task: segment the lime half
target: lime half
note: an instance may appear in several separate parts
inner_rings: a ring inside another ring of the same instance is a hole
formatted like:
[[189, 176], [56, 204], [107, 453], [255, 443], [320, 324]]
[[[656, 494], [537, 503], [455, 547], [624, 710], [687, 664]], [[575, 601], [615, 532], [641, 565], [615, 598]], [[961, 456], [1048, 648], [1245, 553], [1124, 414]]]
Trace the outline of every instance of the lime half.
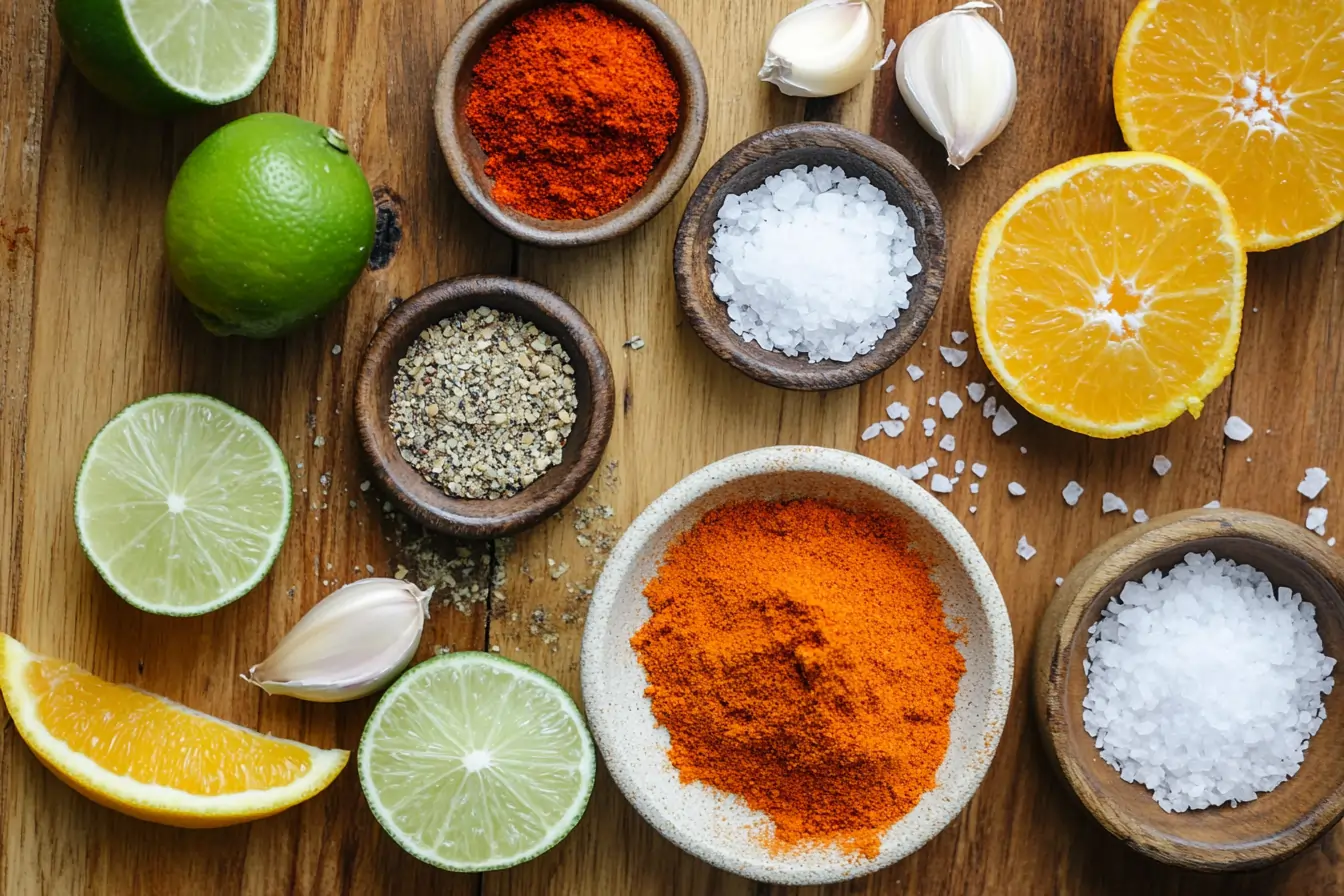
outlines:
[[477, 872], [511, 867], [537, 857], [561, 841], [581, 819], [591, 795], [596, 767], [592, 740], [574, 701], [554, 680], [533, 669], [487, 653], [465, 652], [441, 655], [409, 669], [383, 696], [368, 722], [358, 750], [358, 773], [371, 810], [388, 834], [407, 852], [427, 863], [450, 871]]
[[251, 93], [266, 74], [275, 55], [277, 40], [277, 12], [275, 0], [57, 0], [55, 11], [60, 33], [74, 62], [95, 87], [130, 108], [153, 113], [171, 112], [196, 105], [216, 105], [239, 99]]
[[166, 394], [143, 400], [124, 409], [96, 435], [86, 454], [75, 488], [75, 522], [83, 549], [109, 586], [131, 604], [153, 613], [182, 616], [203, 614], [232, 602], [255, 587], [272, 566], [286, 536], [291, 508], [291, 486], [285, 460], [274, 440], [257, 421], [217, 399], [193, 394]]

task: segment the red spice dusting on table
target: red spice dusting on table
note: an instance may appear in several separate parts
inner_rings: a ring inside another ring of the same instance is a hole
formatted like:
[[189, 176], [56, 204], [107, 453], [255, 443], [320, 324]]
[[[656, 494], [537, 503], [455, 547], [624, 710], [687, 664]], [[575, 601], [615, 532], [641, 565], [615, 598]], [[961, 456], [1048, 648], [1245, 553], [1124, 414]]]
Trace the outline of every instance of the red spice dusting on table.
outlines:
[[484, 171], [495, 180], [492, 196], [497, 202], [534, 217], [548, 220], [591, 219], [615, 210], [641, 189], [679, 125], [680, 90], [651, 35], [632, 23], [586, 3], [558, 3], [523, 14], [492, 38], [473, 70], [473, 82], [465, 113], [470, 128], [488, 157]]
[[739, 796], [774, 822], [774, 848], [831, 844], [872, 859], [879, 853], [881, 836], [932, 788], [950, 739], [949, 722], [965, 663], [945, 622], [940, 592], [924, 559], [912, 549], [904, 522], [888, 514], [851, 511], [822, 500], [784, 502], [749, 501], [717, 507], [671, 544], [644, 593], [654, 614], [631, 640], [646, 672], [654, 716], [671, 736], [670, 758], [685, 783], [700, 781]]

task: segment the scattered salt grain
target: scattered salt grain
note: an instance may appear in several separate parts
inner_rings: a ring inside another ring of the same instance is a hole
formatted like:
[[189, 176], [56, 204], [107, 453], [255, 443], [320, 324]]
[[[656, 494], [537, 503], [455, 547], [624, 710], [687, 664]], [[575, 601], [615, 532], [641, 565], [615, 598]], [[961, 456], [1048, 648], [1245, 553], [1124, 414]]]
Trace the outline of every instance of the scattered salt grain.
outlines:
[[965, 331], [951, 331], [951, 338], [956, 345], [960, 345], [966, 341], [969, 337], [969, 333]]
[[963, 407], [964, 403], [957, 394], [951, 391], [945, 391], [938, 399], [938, 404], [945, 418], [950, 419], [955, 418]]
[[886, 411], [887, 416], [891, 419], [896, 420], [909, 421], [911, 414], [910, 409], [899, 401], [896, 401], [887, 406]]
[[1323, 468], [1317, 467], [1306, 468], [1303, 481], [1297, 486], [1297, 491], [1307, 498], [1313, 500], [1317, 498], [1330, 479]]
[[987, 472], [987, 466], [982, 463], [976, 462], [971, 465], [972, 472], [979, 478], [983, 478]]
[[968, 357], [968, 353], [963, 350], [948, 347], [944, 346], [940, 346], [940, 353], [945, 361], [955, 368], [959, 368], [964, 364]]
[[339, 344], [334, 344], [331, 350], [331, 354], [334, 356], [339, 356], [342, 351], [342, 346]]
[[997, 397], [991, 396], [986, 400], [982, 406], [982, 416], [986, 418], [991, 418], [996, 414], [998, 407]]
[[1002, 436], [1017, 425], [1017, 421], [1006, 406], [1000, 406], [996, 411], [992, 423], [992, 430], [995, 436]]
[[1022, 455], [1027, 455], [1028, 451], [1027, 447], [1023, 446], [1020, 446], [1019, 450]]
[[938, 473], [933, 475], [930, 485], [930, 489], [934, 492], [939, 493], [950, 493], [953, 489], [953, 484], [945, 475]]
[[971, 505], [968, 509], [971, 514], [975, 514], [977, 512], [977, 508], [975, 505]]
[[895, 391], [895, 384], [891, 385], [886, 385], [885, 392], [889, 394]]
[[973, 482], [969, 485], [969, 489], [972, 494], [978, 494], [980, 489], [980, 484], [977, 482]]
[[1165, 476], [1172, 469], [1172, 463], [1168, 458], [1160, 454], [1154, 456], [1152, 463], [1152, 468], [1158, 476]]
[[1025, 535], [1019, 538], [1016, 549], [1016, 554], [1024, 560], [1029, 560], [1036, 555], [1037, 551], [1034, 547], [1029, 544]]
[[1336, 538], [1332, 536], [1327, 541], [1327, 546], [1334, 547], [1336, 544]]
[[1055, 584], [1057, 587], [1062, 585], [1065, 580], [1061, 577], [1056, 577]]
[[1062, 492], [1063, 499], [1068, 506], [1076, 506], [1081, 496], [1084, 492], [1084, 488], [1079, 483], [1071, 480], [1065, 487]]
[[1324, 654], [1312, 605], [1287, 588], [1275, 588], [1263, 572], [1213, 555], [1191, 553], [1165, 575], [1160, 569], [1127, 584], [1091, 628], [1085, 667], [1089, 689], [1083, 701], [1083, 723], [1101, 756], [1126, 781], [1144, 784], [1164, 811], [1179, 812], [1247, 801], [1278, 786], [1298, 771], [1311, 738], [1326, 717], [1321, 696], [1332, 691], [1334, 660]]
[[1013, 481], [1008, 484], [1007, 489], [1010, 494], [1014, 496], [1023, 496], [1026, 492], [1026, 488], [1016, 481]]
[[1128, 513], [1128, 508], [1126, 502], [1113, 493], [1109, 492], [1104, 492], [1102, 500], [1102, 510], [1103, 514], [1114, 512]]
[[1317, 507], [1309, 508], [1305, 522], [1305, 527], [1319, 535], [1325, 536], [1325, 524], [1328, 517], [1328, 509]]
[[910, 478], [916, 481], [921, 480], [928, 475], [929, 469], [926, 463], [919, 463], [909, 469]]
[[841, 168], [798, 166], [766, 178], [763, 185], [746, 193], [728, 195], [718, 213], [710, 253], [715, 262], [711, 285], [716, 296], [726, 304], [730, 328], [745, 340], [790, 356], [806, 355], [810, 361], [832, 360], [845, 362], [870, 351], [909, 306], [910, 279], [923, 269], [914, 254], [915, 234], [902, 209], [887, 202], [887, 196], [863, 178], [849, 178]]
[[912, 381], [919, 381], [924, 375], [924, 371], [919, 367], [915, 365], [909, 365], [907, 368], [907, 373]]
[[986, 390], [985, 385], [977, 382], [973, 382], [966, 385], [966, 389], [968, 396], [975, 403], [979, 403], [984, 397]]
[[1254, 432], [1253, 428], [1238, 416], [1235, 415], [1228, 418], [1224, 427], [1224, 433], [1227, 438], [1234, 441], [1242, 442], [1249, 438]]
[[1221, 507], [1220, 501], [1215, 499], [1203, 505], [1203, 509], [1217, 509]]
[[951, 452], [955, 450], [956, 446], [955, 436], [949, 433], [944, 435], [939, 442], [939, 447], [943, 450]]
[[1149, 521], [1149, 517], [1145, 510], [1141, 508], [1135, 510], [1132, 517], [1135, 523], [1142, 524]]
[[933, 418], [925, 418], [922, 423], [923, 423], [924, 433], [926, 437], [932, 436], [936, 426], [936, 420]]
[[954, 465], [954, 470], [956, 474], [960, 474], [964, 472], [966, 465], [964, 460], [957, 459]]
[[934, 468], [938, 466], [938, 461], [935, 456], [931, 456], [926, 459], [925, 463], [930, 469]]
[[887, 420], [880, 423], [883, 433], [892, 438], [900, 436], [904, 430], [904, 423], [898, 420]]
[[864, 441], [868, 441], [877, 437], [881, 433], [882, 428], [880, 423], [873, 423], [864, 430], [861, 434], [861, 439]]

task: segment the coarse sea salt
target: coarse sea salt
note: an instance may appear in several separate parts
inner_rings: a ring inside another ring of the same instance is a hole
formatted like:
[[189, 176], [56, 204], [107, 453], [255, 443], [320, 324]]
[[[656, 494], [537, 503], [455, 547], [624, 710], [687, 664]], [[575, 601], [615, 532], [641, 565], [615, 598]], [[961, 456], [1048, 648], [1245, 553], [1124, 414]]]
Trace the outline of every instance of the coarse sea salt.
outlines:
[[924, 371], [919, 367], [915, 365], [907, 365], [907, 373], [912, 381], [919, 381], [924, 375]]
[[922, 422], [925, 436], [928, 437], [932, 436], [937, 424], [936, 420], [933, 418], [925, 418]]
[[939, 447], [943, 450], [951, 452], [955, 450], [956, 446], [955, 436], [949, 432], [948, 434], [944, 434], [939, 443]]
[[1102, 510], [1103, 514], [1114, 512], [1128, 513], [1128, 508], [1126, 502], [1113, 493], [1109, 492], [1104, 492], [1102, 500]]
[[1303, 481], [1297, 487], [1298, 492], [1309, 499], [1313, 500], [1318, 497], [1321, 492], [1330, 480], [1324, 469], [1319, 467], [1306, 468]]
[[1308, 510], [1305, 521], [1305, 527], [1319, 535], [1325, 536], [1325, 524], [1328, 517], [1328, 510], [1324, 508], [1314, 507]]
[[902, 434], [904, 430], [904, 423], [899, 420], [887, 420], [880, 423], [882, 430], [888, 437], [895, 438]]
[[955, 461], [954, 468], [955, 473], [960, 474], [965, 470], [966, 465], [964, 460], [959, 459]]
[[861, 434], [861, 438], [864, 442], [875, 438], [881, 433], [882, 429], [881, 425], [878, 423], [873, 423], [864, 430]]
[[909, 421], [911, 415], [910, 408], [898, 401], [896, 401], [887, 406], [886, 411], [887, 416], [893, 420]]
[[980, 483], [976, 482], [972, 482], [969, 486], [969, 489], [972, 494], [978, 494], [980, 487]]
[[1149, 517], [1147, 513], [1142, 507], [1134, 511], [1132, 518], [1135, 523], [1142, 524], [1149, 521]]
[[930, 489], [934, 492], [939, 493], [950, 493], [953, 489], [953, 484], [949, 478], [942, 474], [938, 473], [933, 475], [930, 485]]
[[1062, 492], [1063, 499], [1068, 506], [1076, 506], [1081, 496], [1084, 492], [1084, 488], [1079, 483], [1071, 480], [1065, 487]]
[[986, 475], [988, 467], [984, 464], [979, 462], [974, 462], [971, 466], [972, 471], [978, 478], [982, 478]]
[[963, 350], [948, 347], [944, 346], [940, 346], [940, 353], [945, 361], [955, 368], [959, 368], [964, 364], [968, 357], [968, 353]]
[[979, 403], [984, 397], [986, 390], [985, 385], [977, 382], [971, 382], [965, 386], [968, 396], [975, 403]]
[[1029, 560], [1036, 555], [1037, 549], [1028, 543], [1026, 536], [1022, 535], [1017, 542], [1016, 554], [1024, 560]]
[[1172, 467], [1172, 463], [1168, 458], [1160, 454], [1154, 456], [1152, 463], [1152, 467], [1155, 473], [1160, 477], [1166, 476]]
[[969, 337], [969, 333], [965, 331], [951, 331], [951, 338], [956, 345], [960, 345], [966, 341]]
[[950, 419], [955, 418], [965, 404], [956, 393], [950, 391], [946, 391], [937, 398], [938, 404], [945, 418]]
[[864, 177], [851, 178], [839, 167], [801, 165], [768, 177], [761, 186], [747, 193], [728, 195], [718, 213], [710, 253], [715, 263], [711, 281], [714, 294], [726, 304], [730, 328], [747, 341], [789, 356], [806, 355], [810, 361], [848, 361], [871, 350], [908, 306], [909, 279], [923, 270], [914, 253], [916, 236], [902, 209], [887, 202], [886, 195]]
[[1254, 432], [1253, 428], [1238, 416], [1235, 415], [1228, 418], [1224, 427], [1224, 433], [1227, 438], [1234, 441], [1242, 442], [1249, 438]]
[[1155, 569], [1137, 582], [1128, 582], [1091, 628], [1085, 669], [1089, 689], [1083, 701], [1083, 723], [1101, 755], [1125, 780], [1146, 786], [1164, 811], [1177, 812], [1251, 800], [1276, 787], [1299, 770], [1310, 739], [1326, 718], [1322, 696], [1332, 691], [1335, 660], [1324, 653], [1313, 606], [1287, 588], [1275, 588], [1263, 572], [1208, 553], [1188, 555], [1167, 573]]
[[990, 418], [994, 417], [998, 409], [998, 404], [996, 396], [991, 396], [987, 398], [982, 406], [982, 416], [986, 418]]
[[1011, 481], [1007, 487], [1009, 493], [1014, 496], [1020, 496], [1025, 495], [1026, 491], [1025, 487], [1015, 481]]
[[992, 421], [992, 430], [995, 436], [1002, 436], [1017, 425], [1017, 421], [1006, 406], [1001, 405], [997, 408]]

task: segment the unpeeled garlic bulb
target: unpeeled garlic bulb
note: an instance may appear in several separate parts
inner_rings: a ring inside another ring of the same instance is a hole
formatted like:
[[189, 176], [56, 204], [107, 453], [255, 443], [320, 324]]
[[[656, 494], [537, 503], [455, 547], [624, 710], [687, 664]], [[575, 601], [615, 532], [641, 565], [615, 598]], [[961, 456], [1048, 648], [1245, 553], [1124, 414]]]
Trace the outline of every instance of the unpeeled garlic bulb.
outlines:
[[1017, 78], [1012, 52], [998, 30], [977, 11], [997, 7], [997, 3], [973, 0], [933, 18], [911, 31], [897, 53], [895, 76], [902, 97], [924, 129], [944, 144], [950, 164], [959, 169], [1004, 131], [1016, 104]]
[[786, 95], [801, 97], [825, 97], [840, 94], [856, 86], [885, 62], [895, 44], [888, 47], [887, 55], [878, 60], [881, 49], [881, 33], [872, 10], [864, 0], [814, 0], [779, 21], [769, 40], [763, 65], [758, 74], [760, 80], [774, 84]]
[[345, 586], [318, 602], [281, 640], [272, 654], [241, 677], [271, 694], [324, 703], [351, 701], [386, 687], [407, 666], [418, 648], [433, 589], [423, 590], [408, 582], [389, 578], [367, 578]]

